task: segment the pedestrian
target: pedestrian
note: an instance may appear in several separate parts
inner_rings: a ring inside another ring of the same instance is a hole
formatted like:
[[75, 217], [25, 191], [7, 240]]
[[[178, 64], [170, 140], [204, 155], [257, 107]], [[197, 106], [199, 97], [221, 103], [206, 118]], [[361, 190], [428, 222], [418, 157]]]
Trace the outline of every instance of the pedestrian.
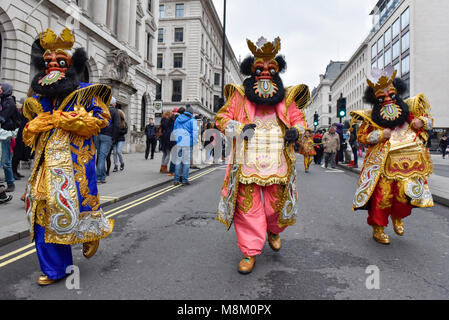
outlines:
[[301, 140], [299, 149], [299, 153], [303, 155], [304, 157], [304, 162], [305, 172], [308, 173], [309, 171], [310, 164], [311, 164], [313, 160], [313, 156], [315, 156], [316, 152], [314, 148], [314, 144], [313, 139], [311, 134], [312, 130], [307, 128], [305, 131], [303, 138]]
[[125, 119], [125, 113], [121, 110], [119, 108], [120, 124], [120, 128], [118, 137], [116, 142], [113, 147], [114, 157], [114, 168], [113, 172], [118, 172], [118, 163], [120, 160], [120, 171], [124, 171], [125, 164], [123, 154], [123, 146], [126, 140], [126, 135], [128, 132], [128, 127], [127, 123]]
[[[172, 120], [173, 118], [173, 126], [178, 117], [185, 112], [185, 108], [183, 107], [179, 107], [181, 108], [175, 108], [173, 111]], [[171, 154], [171, 159], [169, 169], [169, 175], [174, 177], [175, 171], [175, 166], [176, 168], [174, 161], [176, 157], [176, 154]], [[170, 138], [173, 148], [176, 144], [176, 141], [174, 136], [172, 136], [173, 132], [172, 130], [172, 133], [170, 134]], [[177, 150], [173, 149], [171, 150], [175, 151]]]
[[100, 131], [100, 134], [96, 137], [95, 142], [98, 155], [97, 166], [97, 182], [101, 184], [106, 183], [107, 170], [106, 163], [108, 157], [112, 149], [113, 143], [117, 138], [119, 134], [120, 126], [120, 116], [116, 107], [117, 103], [115, 98], [113, 97], [110, 104], [109, 110], [111, 117], [108, 126]]
[[19, 103], [18, 108], [20, 115], [20, 125], [14, 147], [13, 151], [12, 164], [12, 168], [15, 180], [20, 180], [25, 177], [18, 172], [18, 167], [21, 161], [29, 161], [31, 157], [31, 148], [25, 145], [23, 138], [23, 131], [28, 121], [24, 116], [22, 110], [23, 105], [26, 98], [22, 98]]
[[446, 154], [448, 150], [447, 151], [449, 142], [447, 135], [448, 134], [443, 134], [442, 138], [441, 138], [439, 143], [439, 147], [442, 153], [442, 158], [445, 159]]
[[[192, 147], [197, 143], [198, 137], [198, 126], [193, 114], [193, 109], [191, 106], [187, 106], [185, 112], [179, 116], [176, 120], [173, 133], [176, 141], [176, 153], [177, 157], [175, 160], [175, 168], [174, 185], [189, 185], [189, 175]], [[182, 174], [182, 181], [180, 180], [181, 170], [181, 163], [183, 167]]]
[[351, 129], [350, 132], [350, 136], [349, 143], [352, 150], [354, 161], [353, 159], [353, 163], [350, 166], [353, 168], [358, 168], [358, 154], [359, 144], [357, 140], [357, 126], [358, 125], [354, 124]]
[[154, 122], [153, 118], [149, 118], [149, 123], [146, 127], [145, 129], [146, 141], [146, 145], [145, 158], [147, 161], [151, 150], [151, 160], [154, 159], [154, 155], [156, 148], [157, 142], [156, 129], [157, 129], [155, 125], [154, 126]]
[[13, 92], [13, 88], [10, 84], [4, 83], [0, 83], [0, 125], [4, 132], [0, 138], [0, 143], [2, 150], [2, 155], [1, 160], [7, 185], [6, 192], [13, 192], [15, 189], [15, 180], [12, 168], [12, 159], [11, 140], [17, 136], [18, 129], [20, 125], [19, 115], [16, 104], [15, 99], [12, 94]]
[[323, 136], [321, 130], [319, 130], [314, 134], [313, 138], [315, 151], [316, 151], [316, 155], [314, 157], [314, 163], [318, 165], [321, 165], [323, 155], [323, 151], [322, 140]]
[[336, 133], [338, 134], [340, 141], [340, 147], [336, 154], [336, 158], [335, 160], [337, 165], [340, 162], [344, 163], [344, 151], [346, 150], [344, 147], [345, 140], [343, 134], [343, 124], [339, 123], [335, 123], [334, 125], [336, 128]]
[[325, 133], [323, 137], [324, 152], [325, 160], [325, 168], [329, 168], [328, 167], [330, 161], [332, 168], [336, 168], [336, 155], [337, 153], [340, 149], [340, 138], [338, 134], [336, 133], [337, 129], [334, 125], [329, 128], [329, 132]]
[[162, 154], [163, 152], [161, 164], [160, 173], [169, 173], [168, 166], [170, 161], [170, 157], [171, 151], [175, 143], [171, 139], [171, 135], [173, 131], [174, 127], [175, 119], [172, 111], [166, 111], [162, 116], [161, 123], [160, 128], [161, 126], [161, 136], [160, 141], [162, 149]]

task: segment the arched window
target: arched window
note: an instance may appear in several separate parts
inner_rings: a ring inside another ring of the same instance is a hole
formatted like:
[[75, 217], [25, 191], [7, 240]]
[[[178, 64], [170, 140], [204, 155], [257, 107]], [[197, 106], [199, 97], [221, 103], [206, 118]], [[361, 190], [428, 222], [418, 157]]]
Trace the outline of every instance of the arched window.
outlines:
[[142, 96], [141, 109], [141, 131], [143, 131], [145, 130], [147, 119], [146, 121], [147, 109], [147, 103], [145, 95]]
[[2, 66], [2, 47], [3, 49], [2, 44], [2, 36], [0, 32], [0, 74], [1, 76]]

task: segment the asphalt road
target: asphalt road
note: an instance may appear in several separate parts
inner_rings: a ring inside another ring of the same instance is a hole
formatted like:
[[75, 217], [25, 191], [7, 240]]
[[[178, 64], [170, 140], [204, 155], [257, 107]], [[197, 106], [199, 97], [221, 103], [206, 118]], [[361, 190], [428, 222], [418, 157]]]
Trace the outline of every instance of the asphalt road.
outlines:
[[[153, 191], [149, 201], [143, 202], [141, 195], [116, 206], [131, 203], [135, 207], [119, 209], [107, 208], [107, 213], [115, 212], [115, 229], [111, 236], [102, 241], [98, 253], [90, 260], [83, 259], [80, 245], [73, 247], [74, 263], [80, 270], [80, 288], [67, 289], [65, 280], [46, 288], [37, 287], [36, 280], [40, 273], [36, 255], [32, 254], [0, 268], [0, 299], [180, 299], [184, 300], [235, 299], [428, 299], [449, 299], [449, 209], [438, 205], [431, 209], [415, 209], [414, 214], [405, 221], [406, 233], [402, 238], [395, 235], [390, 225], [387, 231], [393, 240], [391, 246], [383, 246], [372, 240], [370, 227], [366, 225], [366, 212], [351, 212], [351, 204], [358, 176], [349, 172], [326, 170], [312, 164], [310, 174], [305, 174], [299, 157], [298, 166], [300, 205], [298, 223], [282, 233], [283, 247], [279, 253], [272, 252], [267, 243], [252, 274], [245, 276], [237, 273], [237, 265], [241, 258], [233, 227], [229, 232], [214, 218], [225, 170], [215, 166], [215, 170], [194, 180], [191, 186], [163, 189], [159, 195]], [[368, 290], [366, 284], [368, 266], [377, 266], [380, 276], [379, 289]], [[0, 248], [0, 257], [27, 244], [25, 239]]]

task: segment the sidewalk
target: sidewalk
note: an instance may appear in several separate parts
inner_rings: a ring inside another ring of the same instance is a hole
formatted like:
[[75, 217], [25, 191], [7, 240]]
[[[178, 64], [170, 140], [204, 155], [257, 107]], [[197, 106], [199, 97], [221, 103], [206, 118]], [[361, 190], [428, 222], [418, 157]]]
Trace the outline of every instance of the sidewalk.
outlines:
[[[100, 202], [104, 208], [112, 204], [166, 183], [173, 181], [173, 177], [159, 172], [161, 163], [162, 153], [156, 153], [154, 160], [144, 160], [144, 153], [134, 153], [132, 154], [125, 154], [125, 169], [121, 172], [113, 173], [114, 164], [112, 158], [112, 164], [110, 176], [106, 178], [107, 183], [102, 185], [98, 185], [100, 197]], [[0, 206], [0, 246], [25, 237], [29, 236], [28, 225], [25, 215], [24, 203], [19, 199], [24, 192], [27, 180], [31, 173], [30, 170], [19, 168], [18, 172], [27, 177], [15, 182], [16, 190], [12, 194], [14, 198], [8, 203]], [[3, 169], [0, 169], [0, 177], [4, 178]], [[191, 169], [191, 174], [195, 173], [199, 169]], [[200, 165], [200, 170], [208, 166], [206, 165]]]
[[[435, 202], [444, 206], [449, 207], [449, 178], [434, 173], [428, 178], [428, 183], [432, 193]], [[431, 156], [434, 165], [445, 165], [449, 167], [449, 159], [442, 159], [441, 154], [432, 154]], [[351, 168], [344, 164], [339, 164], [338, 166], [344, 169], [360, 174], [360, 173], [364, 159], [363, 157], [359, 159], [358, 168]]]

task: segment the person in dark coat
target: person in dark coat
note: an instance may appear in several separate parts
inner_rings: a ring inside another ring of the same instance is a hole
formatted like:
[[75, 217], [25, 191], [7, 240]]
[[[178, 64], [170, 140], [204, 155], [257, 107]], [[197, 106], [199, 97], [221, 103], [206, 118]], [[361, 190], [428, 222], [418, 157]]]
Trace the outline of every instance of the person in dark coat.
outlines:
[[12, 168], [15, 180], [20, 180], [25, 177], [18, 172], [18, 167], [21, 161], [28, 161], [31, 157], [31, 148], [25, 145], [23, 141], [23, 130], [28, 122], [27, 118], [23, 116], [22, 112], [22, 107], [25, 100], [23, 97], [20, 101], [20, 106], [19, 110], [20, 116], [20, 125], [18, 133], [16, 140], [16, 144], [13, 151], [12, 164]]
[[161, 147], [163, 154], [160, 171], [162, 173], [169, 173], [168, 166], [170, 159], [170, 154], [172, 149], [176, 142], [171, 141], [171, 135], [173, 131], [175, 120], [175, 118], [172, 111], [166, 111], [163, 115], [161, 121], [161, 132], [162, 134], [160, 139]]
[[359, 145], [357, 139], [357, 125], [354, 124], [350, 133], [350, 136], [349, 143], [351, 147], [353, 154], [354, 160], [354, 164], [351, 166], [354, 168], [358, 168], [358, 147]]
[[447, 152], [446, 151], [448, 147], [449, 143], [449, 138], [448, 140], [447, 134], [444, 134], [440, 140], [439, 146], [441, 150], [442, 153], [442, 157], [444, 160]]
[[151, 159], [154, 159], [154, 155], [156, 148], [157, 143], [157, 139], [156, 132], [157, 128], [154, 124], [154, 121], [151, 117], [149, 120], [149, 124], [145, 127], [146, 143], [145, 159], [148, 160], [148, 157], [151, 150]]
[[[20, 126], [16, 124], [15, 118], [17, 110], [15, 99], [12, 94], [13, 92], [13, 88], [10, 84], [4, 83], [0, 83], [0, 124], [1, 128], [7, 131], [14, 131]], [[12, 155], [10, 146], [11, 140], [7, 139], [1, 141], [2, 154], [2, 158], [1, 160], [4, 171], [7, 188], [4, 192], [13, 192], [15, 189], [15, 181], [13, 172], [12, 167]]]

